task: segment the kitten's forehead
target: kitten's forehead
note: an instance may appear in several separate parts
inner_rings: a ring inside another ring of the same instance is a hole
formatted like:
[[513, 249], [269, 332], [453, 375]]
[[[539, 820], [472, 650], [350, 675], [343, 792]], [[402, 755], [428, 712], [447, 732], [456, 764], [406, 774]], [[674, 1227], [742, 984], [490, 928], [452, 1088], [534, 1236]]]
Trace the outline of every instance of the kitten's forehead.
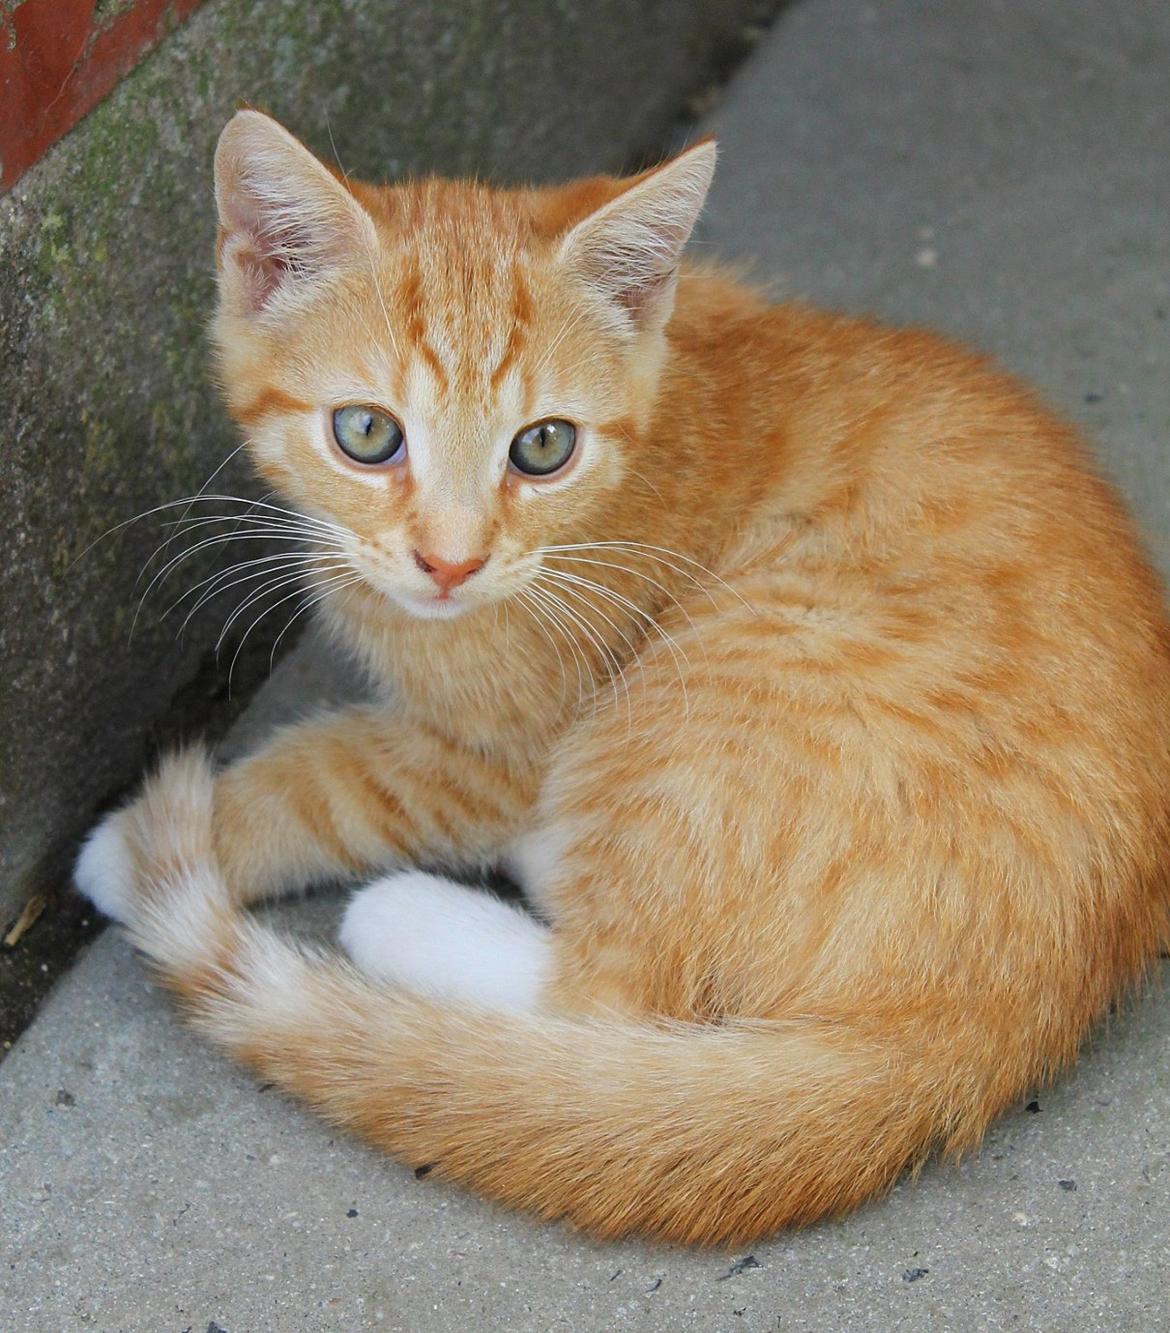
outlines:
[[416, 188], [383, 231], [383, 241], [393, 266], [392, 318], [404, 336], [403, 357], [423, 364], [442, 393], [494, 393], [507, 373], [521, 362], [536, 311], [536, 279], [530, 233], [521, 210], [502, 193], [480, 188], [451, 193], [448, 182], [436, 182]]
[[422, 277], [427, 291], [451, 306], [481, 305], [497, 299], [508, 288], [510, 272], [533, 240], [531, 224], [516, 195], [486, 187], [436, 180], [392, 191], [392, 203], [379, 230], [389, 251], [400, 253], [414, 271]]
[[471, 239], [452, 235], [444, 228], [420, 236], [401, 257], [398, 313], [412, 350], [430, 362], [433, 354], [442, 364], [444, 375], [451, 380], [493, 378], [507, 346], [524, 336], [532, 314], [531, 275], [520, 251], [494, 238]]

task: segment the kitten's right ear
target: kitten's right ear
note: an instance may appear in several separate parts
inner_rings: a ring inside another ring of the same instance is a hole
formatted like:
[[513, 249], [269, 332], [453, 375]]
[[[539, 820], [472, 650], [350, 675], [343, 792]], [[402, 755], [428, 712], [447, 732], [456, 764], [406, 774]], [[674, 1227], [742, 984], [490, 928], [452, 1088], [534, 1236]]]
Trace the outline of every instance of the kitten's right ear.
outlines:
[[275, 121], [256, 110], [242, 110], [230, 120], [220, 136], [215, 156], [215, 192], [220, 224], [218, 259], [221, 299], [228, 310], [243, 317], [253, 316], [347, 263], [356, 252], [377, 243], [372, 221], [346, 188], [299, 141]]
[[665, 164], [644, 173], [614, 198], [576, 224], [561, 242], [561, 259], [638, 329], [659, 329], [664, 326], [673, 306], [675, 282], [682, 251], [697, 220], [712, 180], [717, 154], [715, 140], [709, 138], [693, 145]]

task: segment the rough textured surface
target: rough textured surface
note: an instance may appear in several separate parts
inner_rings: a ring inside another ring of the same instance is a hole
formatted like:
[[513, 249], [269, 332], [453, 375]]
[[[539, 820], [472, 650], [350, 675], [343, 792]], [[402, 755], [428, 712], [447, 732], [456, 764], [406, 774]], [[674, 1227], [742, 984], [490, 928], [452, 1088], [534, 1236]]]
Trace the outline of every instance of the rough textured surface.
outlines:
[[[199, 668], [215, 678], [208, 650], [223, 612], [203, 616], [177, 645], [172, 622], [157, 623], [167, 598], [151, 603], [129, 648], [136, 573], [160, 537], [155, 523], [143, 523], [85, 550], [103, 531], [124, 518], [195, 490], [236, 443], [210, 387], [202, 329], [211, 310], [214, 221], [210, 169], [215, 136], [241, 99], [264, 106], [356, 174], [380, 179], [423, 170], [535, 179], [615, 166], [659, 143], [684, 102], [741, 43], [748, 18], [769, 8], [752, 0], [449, 0], [441, 5], [364, 3], [357, 0], [211, 0], [0, 201], [0, 490], [5, 507], [0, 550], [0, 928], [29, 891], [51, 880], [59, 847], [91, 819], [94, 808], [140, 768], [155, 719]], [[216, 488], [245, 486], [239, 467], [218, 476]], [[293, 608], [287, 603], [269, 622], [274, 633]]]
[[[695, 1330], [1038, 1330], [1165, 1329], [1170, 1301], [1170, 976], [1103, 1028], [1075, 1071], [998, 1123], [980, 1153], [959, 1166], [936, 1164], [851, 1218], [764, 1243], [747, 1255], [588, 1244], [554, 1227], [537, 1227], [373, 1156], [232, 1069], [180, 1026], [112, 932], [90, 951], [0, 1070], [0, 1189], [5, 1216], [0, 1255], [0, 1323], [32, 1332], [80, 1329], [324, 1329]], [[940, 325], [984, 343], [1092, 428], [1104, 463], [1131, 492], [1166, 570], [1170, 393], [1165, 322], [1168, 194], [1164, 82], [1170, 11], [1148, 0], [1108, 12], [1059, 0], [961, 1], [929, 9], [907, 0], [867, 9], [849, 0], [810, 0], [790, 10], [713, 118], [727, 149], [706, 236], [717, 253], [762, 254], [758, 272], [796, 293]], [[262, 702], [268, 718], [306, 707], [317, 685], [339, 689], [335, 662], [320, 650], [288, 660]], [[326, 900], [295, 912], [298, 921], [331, 927], [339, 906]]]

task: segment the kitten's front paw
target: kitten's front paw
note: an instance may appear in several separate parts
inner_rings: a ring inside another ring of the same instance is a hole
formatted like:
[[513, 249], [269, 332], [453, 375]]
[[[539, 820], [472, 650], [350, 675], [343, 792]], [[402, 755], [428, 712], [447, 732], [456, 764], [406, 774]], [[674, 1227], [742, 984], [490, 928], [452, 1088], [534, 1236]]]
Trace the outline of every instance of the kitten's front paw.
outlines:
[[126, 837], [127, 811], [121, 810], [106, 817], [86, 838], [74, 868], [75, 887], [103, 914], [125, 924], [127, 907], [132, 890], [133, 863]]

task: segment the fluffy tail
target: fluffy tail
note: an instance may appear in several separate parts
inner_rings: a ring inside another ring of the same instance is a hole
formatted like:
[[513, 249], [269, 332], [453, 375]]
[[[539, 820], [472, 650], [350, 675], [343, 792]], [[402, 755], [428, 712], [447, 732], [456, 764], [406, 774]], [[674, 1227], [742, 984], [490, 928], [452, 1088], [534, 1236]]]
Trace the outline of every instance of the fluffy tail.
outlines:
[[[99, 856], [107, 879], [116, 860], [135, 886], [112, 905], [195, 1025], [267, 1079], [300, 1096], [326, 1117], [416, 1167], [424, 1166], [496, 1200], [609, 1237], [635, 1232], [685, 1243], [741, 1242], [851, 1206], [886, 1187], [956, 1128], [948, 1119], [938, 1062], [888, 1040], [876, 1041], [847, 1024], [799, 1020], [713, 1028], [495, 1013], [442, 1003], [369, 983], [343, 960], [306, 950], [232, 908], [211, 852], [211, 780], [204, 760], [191, 755], [170, 762], [137, 805], [115, 817], [124, 854], [112, 857], [109, 834]], [[78, 867], [78, 882], [92, 897], [99, 832]]]

